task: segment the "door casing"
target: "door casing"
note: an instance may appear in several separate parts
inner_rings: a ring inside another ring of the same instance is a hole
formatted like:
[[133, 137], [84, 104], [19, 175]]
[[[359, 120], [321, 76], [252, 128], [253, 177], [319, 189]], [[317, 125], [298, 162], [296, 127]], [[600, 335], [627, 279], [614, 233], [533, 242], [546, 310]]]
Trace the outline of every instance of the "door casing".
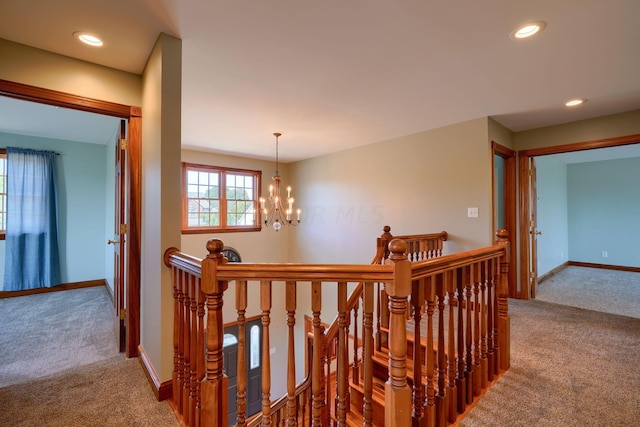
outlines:
[[[640, 143], [640, 134], [624, 136], [604, 139], [568, 144], [519, 151], [518, 154], [519, 173], [518, 171], [519, 185], [519, 245], [520, 283], [521, 289], [519, 298], [525, 299], [529, 299], [531, 294], [531, 289], [529, 283], [529, 279], [530, 265], [532, 257], [531, 250], [532, 242], [530, 232], [529, 215], [531, 196], [529, 188], [528, 178], [530, 158], [538, 156], [565, 153], [593, 149], [613, 147]], [[537, 254], [532, 255], [537, 258]]]
[[127, 255], [126, 270], [127, 282], [125, 286], [126, 298], [126, 357], [137, 357], [140, 338], [140, 271], [141, 255], [140, 251], [141, 243], [141, 146], [142, 112], [140, 107], [126, 105], [79, 96], [63, 92], [23, 84], [0, 79], [0, 95], [18, 99], [122, 118], [128, 120], [128, 161], [125, 167], [128, 178], [128, 188], [127, 201], [129, 208], [126, 219], [128, 237], [126, 251]]

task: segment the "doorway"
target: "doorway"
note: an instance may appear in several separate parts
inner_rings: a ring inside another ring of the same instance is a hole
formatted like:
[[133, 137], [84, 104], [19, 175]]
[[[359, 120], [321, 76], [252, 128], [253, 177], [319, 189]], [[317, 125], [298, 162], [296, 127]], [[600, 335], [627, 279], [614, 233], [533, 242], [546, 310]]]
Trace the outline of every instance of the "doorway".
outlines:
[[538, 282], [537, 271], [537, 261], [538, 257], [536, 243], [537, 238], [543, 230], [537, 230], [535, 220], [537, 214], [535, 188], [535, 179], [530, 179], [535, 173], [535, 168], [534, 158], [538, 156], [567, 153], [603, 148], [616, 147], [640, 143], [640, 135], [631, 135], [622, 137], [557, 146], [526, 150], [518, 152], [519, 166], [519, 183], [520, 203], [519, 224], [520, 242], [519, 246], [520, 252], [520, 273], [521, 299], [527, 299], [534, 298]]
[[124, 316], [124, 321], [126, 332], [124, 339], [126, 357], [137, 357], [140, 338], [140, 270], [141, 212], [141, 131], [142, 120], [140, 107], [130, 106], [77, 96], [72, 94], [17, 83], [4, 80], [0, 80], [0, 95], [18, 99], [122, 118], [128, 121], [129, 136], [127, 152], [128, 158], [125, 166], [128, 176], [126, 197], [129, 209], [126, 215], [127, 236], [126, 249], [127, 257], [126, 270], [122, 276], [127, 278], [124, 288], [126, 307], [124, 312], [114, 310], [114, 316], [119, 317]]
[[506, 229], [508, 233], [511, 248], [509, 262], [510, 266], [508, 274], [509, 290], [509, 297], [515, 298], [517, 294], [517, 258], [515, 249], [516, 235], [516, 172], [515, 163], [516, 155], [514, 151], [495, 142], [492, 142], [493, 164], [492, 174], [493, 190], [493, 215], [492, 228], [495, 238], [495, 233], [500, 229]]

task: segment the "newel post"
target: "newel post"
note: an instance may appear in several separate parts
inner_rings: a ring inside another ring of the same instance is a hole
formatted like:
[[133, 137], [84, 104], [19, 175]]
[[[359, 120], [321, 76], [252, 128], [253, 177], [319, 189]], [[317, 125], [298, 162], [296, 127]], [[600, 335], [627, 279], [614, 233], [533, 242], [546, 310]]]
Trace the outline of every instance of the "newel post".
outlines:
[[221, 252], [224, 246], [223, 242], [218, 239], [212, 239], [207, 242], [206, 247], [209, 253], [202, 261], [201, 276], [201, 284], [202, 290], [206, 295], [207, 317], [207, 324], [205, 374], [201, 387], [202, 405], [201, 425], [213, 427], [228, 427], [228, 379], [223, 370], [223, 340], [224, 326], [222, 313], [223, 301], [223, 295], [228, 286], [228, 282], [217, 280], [217, 265], [227, 262]]
[[392, 282], [385, 284], [385, 290], [389, 297], [388, 305], [390, 314], [388, 347], [389, 345], [389, 377], [385, 385], [385, 426], [411, 426], [411, 405], [412, 393], [407, 381], [407, 346], [406, 315], [408, 303], [408, 297], [411, 292], [411, 264], [406, 255], [407, 246], [405, 242], [399, 239], [394, 239], [388, 244], [391, 254], [387, 262], [394, 265], [394, 277]]
[[497, 244], [505, 247], [505, 252], [500, 261], [500, 271], [499, 282], [497, 292], [497, 301], [498, 317], [497, 321], [498, 331], [499, 360], [498, 365], [500, 369], [507, 370], [510, 365], [510, 318], [508, 314], [508, 302], [509, 286], [508, 279], [510, 252], [510, 244], [508, 238], [508, 232], [504, 229], [496, 231], [497, 240]]

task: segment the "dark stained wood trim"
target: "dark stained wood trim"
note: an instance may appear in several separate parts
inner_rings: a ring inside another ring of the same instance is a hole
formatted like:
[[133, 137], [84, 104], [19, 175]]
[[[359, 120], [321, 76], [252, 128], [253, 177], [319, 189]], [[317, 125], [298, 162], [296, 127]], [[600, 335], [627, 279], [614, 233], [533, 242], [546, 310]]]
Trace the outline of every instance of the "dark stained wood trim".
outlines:
[[0, 95], [20, 99], [127, 119], [129, 123], [129, 144], [131, 148], [129, 154], [130, 180], [130, 210], [126, 221], [128, 228], [128, 263], [127, 304], [127, 348], [126, 353], [129, 358], [137, 356], [140, 332], [140, 294], [141, 236], [141, 176], [142, 112], [139, 106], [131, 106], [89, 98], [53, 90], [23, 84], [0, 79]]
[[127, 357], [136, 357], [140, 338], [141, 274], [141, 203], [142, 173], [141, 169], [142, 159], [142, 121], [139, 108], [132, 106], [129, 118], [127, 155], [129, 188], [129, 209], [127, 221], [128, 226], [127, 235], [127, 249], [128, 253], [127, 272], [126, 329], [126, 351]]
[[517, 156], [529, 156], [527, 157], [553, 154], [557, 154], [576, 151], [580, 151], [592, 149], [606, 148], [640, 143], [640, 134], [590, 141], [568, 144], [519, 151]]
[[[509, 234], [509, 240], [511, 248], [509, 260], [510, 266], [508, 275], [509, 287], [509, 297], [515, 298], [517, 291], [517, 253], [516, 249], [517, 235], [517, 220], [516, 203], [517, 198], [516, 185], [516, 152], [492, 140], [492, 148], [493, 154], [503, 158], [505, 167], [504, 174], [506, 178], [504, 183], [505, 199], [505, 226]], [[492, 222], [492, 230], [496, 230], [495, 223]], [[492, 182], [496, 182], [493, 176], [493, 165], [492, 167]], [[493, 196], [492, 202], [493, 204], [495, 199]], [[492, 210], [495, 212], [495, 205]]]
[[530, 256], [529, 246], [530, 242], [529, 229], [529, 209], [530, 207], [528, 181], [528, 169], [529, 157], [525, 156], [518, 157], [519, 167], [519, 208], [520, 218], [519, 223], [520, 267], [520, 289], [517, 294], [517, 298], [525, 299], [529, 299], [530, 293], [529, 281], [530, 263], [529, 254]]
[[53, 292], [92, 287], [104, 286], [108, 289], [107, 283], [105, 279], [94, 280], [68, 283], [62, 284], [52, 287], [48, 287], [15, 291], [0, 291], [0, 299], [7, 298], [31, 295]]
[[23, 100], [36, 102], [73, 109], [96, 113], [115, 117], [128, 118], [131, 107], [126, 105], [109, 102], [70, 94], [58, 91], [36, 87], [0, 79], [0, 95]]
[[145, 374], [151, 386], [153, 392], [157, 400], [160, 401], [168, 399], [172, 397], [172, 382], [171, 380], [163, 382], [160, 381], [151, 363], [147, 357], [142, 346], [138, 346], [139, 357], [138, 358]]
[[538, 284], [539, 284], [545, 280], [546, 280], [563, 270], [569, 265], [569, 261], [564, 263], [556, 267], [543, 275], [538, 277]]
[[640, 272], [640, 267], [622, 266], [602, 264], [591, 263], [572, 261], [568, 261], [568, 265], [572, 266], [576, 266], [594, 268], [614, 270], [621, 271], [636, 272]]
[[528, 228], [529, 190], [527, 183], [528, 164], [531, 157], [601, 148], [605, 148], [628, 145], [640, 143], [640, 134], [632, 135], [589, 141], [545, 147], [518, 151], [519, 167], [519, 186], [520, 204], [519, 208], [520, 254], [520, 278], [522, 293], [519, 297], [527, 299], [530, 293], [528, 280], [529, 264], [529, 245], [530, 237]]

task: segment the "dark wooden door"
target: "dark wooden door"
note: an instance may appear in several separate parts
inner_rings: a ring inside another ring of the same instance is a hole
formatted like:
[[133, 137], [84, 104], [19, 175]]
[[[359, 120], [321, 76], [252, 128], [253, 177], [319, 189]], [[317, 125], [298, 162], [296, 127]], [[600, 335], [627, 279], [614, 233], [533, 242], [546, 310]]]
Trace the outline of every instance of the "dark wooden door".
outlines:
[[245, 323], [245, 336], [246, 342], [244, 355], [238, 355], [238, 325], [225, 327], [223, 348], [224, 370], [228, 378], [228, 422], [230, 427], [236, 425], [237, 417], [237, 404], [236, 400], [237, 388], [237, 362], [239, 356], [245, 357], [247, 385], [246, 394], [246, 414], [247, 418], [261, 411], [262, 397], [261, 392], [262, 374], [262, 340], [261, 319], [258, 318]]

